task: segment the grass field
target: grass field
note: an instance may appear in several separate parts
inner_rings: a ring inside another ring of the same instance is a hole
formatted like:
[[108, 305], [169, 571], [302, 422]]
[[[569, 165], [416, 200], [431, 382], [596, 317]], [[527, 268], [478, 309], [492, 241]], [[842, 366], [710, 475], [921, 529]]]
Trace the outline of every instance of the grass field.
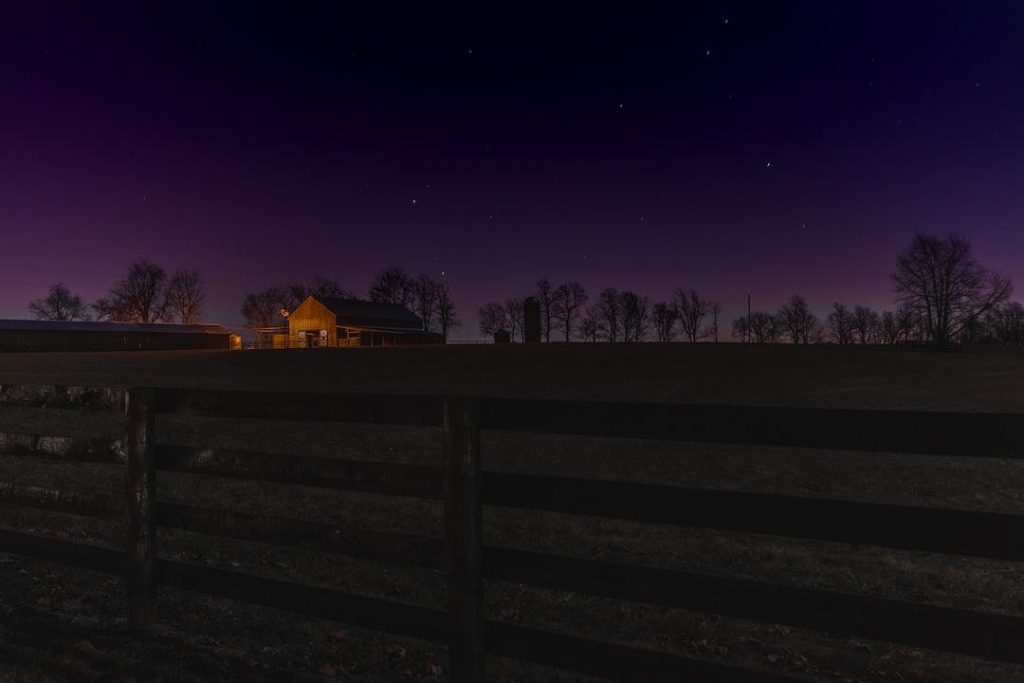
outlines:
[[[133, 385], [610, 399], [737, 404], [1024, 412], [1024, 355], [1005, 352], [942, 354], [853, 348], [654, 344], [322, 350], [306, 351], [0, 355], [0, 384]], [[444, 680], [445, 654], [418, 643], [170, 590], [161, 598], [161, 630], [144, 644], [126, 639], [118, 625], [124, 610], [118, 581], [0, 555], [0, 680]], [[725, 489], [1024, 513], [1024, 465], [1002, 461], [843, 452], [490, 433], [484, 434], [484, 468]], [[1015, 564], [545, 514], [487, 509], [485, 539], [491, 544], [737, 576], [1024, 615], [1024, 569]], [[835, 639], [811, 632], [494, 583], [488, 585], [488, 616], [716, 659], [765, 666], [835, 681], [1007, 681], [1024, 679], [1023, 669], [878, 643]], [[434, 535], [443, 532], [439, 506], [429, 502], [161, 473], [159, 497], [185, 503]], [[384, 565], [180, 533], [161, 532], [162, 552], [169, 556], [423, 604], [443, 605], [444, 585], [434, 573], [400, 571]], [[437, 463], [439, 445], [436, 430], [327, 424], [300, 426], [304, 454]], [[165, 419], [157, 425], [162, 441], [205, 446], [213, 434], [223, 446], [272, 452], [294, 448], [296, 426], [287, 423]], [[124, 474], [120, 467], [0, 458], [0, 479], [121, 494]], [[0, 525], [113, 545], [123, 542], [119, 524], [0, 508]], [[583, 679], [496, 660], [491, 672], [498, 681], [563, 681]], [[18, 416], [0, 411], [0, 432]]]

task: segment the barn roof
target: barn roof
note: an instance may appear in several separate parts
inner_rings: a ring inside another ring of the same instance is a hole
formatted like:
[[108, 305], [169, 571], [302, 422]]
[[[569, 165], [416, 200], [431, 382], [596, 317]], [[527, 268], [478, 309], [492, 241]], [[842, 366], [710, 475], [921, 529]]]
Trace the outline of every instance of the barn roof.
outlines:
[[390, 330], [410, 330], [421, 331], [423, 326], [421, 319], [402, 304], [382, 303], [350, 299], [332, 298], [316, 299], [337, 316], [339, 325], [348, 325], [356, 327], [372, 328], [386, 328]]
[[138, 323], [78, 321], [0, 320], [0, 331], [41, 332], [110, 332], [125, 333], [129, 332], [178, 334], [185, 333], [195, 333], [226, 335], [231, 334], [230, 330], [222, 326], [213, 324], [191, 324], [187, 325], [168, 323]]

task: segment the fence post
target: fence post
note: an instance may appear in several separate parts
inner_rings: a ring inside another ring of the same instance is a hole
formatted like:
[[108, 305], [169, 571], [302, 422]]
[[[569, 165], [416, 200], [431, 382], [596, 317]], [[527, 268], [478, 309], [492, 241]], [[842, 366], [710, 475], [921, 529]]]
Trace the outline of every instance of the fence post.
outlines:
[[127, 587], [128, 628], [134, 632], [154, 627], [156, 604], [156, 531], [154, 510], [155, 502], [155, 393], [153, 389], [132, 388], [125, 391], [125, 404], [127, 429], [125, 443], [127, 454], [126, 483], [127, 513], [126, 575]]
[[471, 399], [449, 399], [444, 401], [443, 430], [445, 514], [448, 554], [448, 596], [451, 624], [449, 640], [449, 667], [451, 683], [483, 683], [485, 679], [484, 623], [483, 614], [481, 460], [478, 402]]

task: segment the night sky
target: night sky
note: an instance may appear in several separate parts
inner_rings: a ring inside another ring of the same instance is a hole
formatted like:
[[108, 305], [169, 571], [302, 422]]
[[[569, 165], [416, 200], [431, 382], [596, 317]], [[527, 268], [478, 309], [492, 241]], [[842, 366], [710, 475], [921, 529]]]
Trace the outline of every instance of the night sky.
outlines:
[[168, 268], [199, 267], [209, 287], [206, 319], [238, 326], [244, 292], [323, 274], [364, 295], [373, 272], [392, 262], [448, 280], [465, 325], [456, 337], [476, 337], [476, 309], [487, 300], [525, 294], [538, 277], [581, 280], [593, 296], [604, 286], [633, 289], [658, 301], [681, 285], [723, 302], [727, 326], [753, 293], [754, 306], [772, 310], [790, 294], [800, 291], [821, 314], [834, 300], [888, 307], [893, 256], [916, 231], [961, 232], [971, 239], [982, 262], [1024, 282], [1024, 2], [805, 3], [540, 3], [358, 3], [375, 9], [341, 8], [349, 3], [94, 3], [7, 3], [0, 22], [0, 317], [27, 317], [26, 304], [60, 279], [93, 301], [135, 257], [146, 256]]

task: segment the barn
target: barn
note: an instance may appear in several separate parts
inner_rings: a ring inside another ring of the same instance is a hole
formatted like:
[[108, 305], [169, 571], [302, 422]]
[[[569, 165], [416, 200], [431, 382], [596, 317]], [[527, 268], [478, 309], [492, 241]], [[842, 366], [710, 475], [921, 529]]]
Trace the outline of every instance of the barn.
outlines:
[[53, 352], [229, 349], [238, 345], [241, 339], [222, 326], [201, 324], [189, 325], [156, 323], [152, 324], [105, 322], [12, 320], [0, 320], [0, 352]]
[[372, 346], [389, 346], [409, 344], [444, 343], [441, 334], [424, 331], [423, 321], [403, 305], [336, 298], [319, 298], [310, 296], [287, 316], [288, 327], [266, 328], [256, 331], [263, 340], [270, 339], [272, 348], [306, 348]]

